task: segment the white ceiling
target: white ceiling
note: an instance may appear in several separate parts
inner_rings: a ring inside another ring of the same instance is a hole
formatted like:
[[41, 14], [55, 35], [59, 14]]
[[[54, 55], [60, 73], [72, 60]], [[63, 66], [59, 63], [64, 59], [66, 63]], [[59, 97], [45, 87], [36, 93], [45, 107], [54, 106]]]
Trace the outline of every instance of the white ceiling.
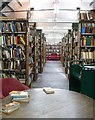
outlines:
[[[60, 42], [63, 36], [67, 33], [68, 29], [71, 29], [73, 21], [74, 22], [78, 22], [78, 10], [75, 8], [80, 7], [81, 10], [88, 10], [93, 8], [93, 6], [89, 6], [89, 4], [94, 0], [18, 0], [21, 2], [22, 6], [19, 6], [19, 4], [17, 4], [17, 0], [11, 0], [13, 1], [8, 4], [15, 10], [26, 10], [32, 8], [34, 8], [34, 11], [31, 11], [31, 18], [28, 20], [31, 22], [37, 22], [37, 29], [42, 29], [45, 34], [47, 42], [56, 43], [56, 42]], [[19, 13], [10, 13], [12, 14], [6, 13], [6, 15], [7, 15], [11, 18], [12, 16], [16, 17], [20, 17], [21, 18], [25, 16], [26, 14], [25, 15], [22, 11], [19, 15]], [[55, 13], [54, 10], [54, 3], [55, 1], [58, 2], [58, 6], [57, 7], [59, 8], [58, 12]], [[11, 10], [7, 7], [5, 7], [2, 11], [2, 12], [6, 11], [10, 11]], [[5, 1], [9, 1], [7, 0], [2, 0]]]
[[89, 6], [89, 5], [92, 0], [57, 0], [59, 3], [59, 12], [55, 14], [54, 11], [54, 1], [56, 0], [30, 0], [30, 4], [31, 8], [34, 8], [34, 12], [31, 12], [32, 15], [30, 21], [33, 22], [37, 22], [37, 28], [39, 29], [43, 29], [43, 31], [45, 34], [47, 42], [49, 42], [53, 43], [61, 41], [61, 40], [65, 33], [67, 33], [68, 29], [72, 29], [71, 28], [73, 22], [78, 22], [78, 10], [75, 8], [79, 7], [82, 9], [80, 10], [85, 10], [92, 9], [92, 6]]

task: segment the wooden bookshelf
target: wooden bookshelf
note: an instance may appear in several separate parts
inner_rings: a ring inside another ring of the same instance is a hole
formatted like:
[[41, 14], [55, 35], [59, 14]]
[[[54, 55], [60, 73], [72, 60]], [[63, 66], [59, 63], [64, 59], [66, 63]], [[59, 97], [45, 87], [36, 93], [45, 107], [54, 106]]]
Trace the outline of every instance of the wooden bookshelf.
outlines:
[[68, 74], [69, 74], [70, 60], [71, 62], [72, 56], [72, 31], [70, 30], [68, 30], [68, 32], [64, 38], [64, 61], [65, 73]]
[[46, 54], [45, 56], [46, 53], [45, 48], [45, 44], [44, 46], [45, 42], [44, 43], [45, 39], [44, 34], [43, 34], [41, 29], [36, 29], [36, 27], [35, 23], [29, 23], [30, 29], [30, 49], [29, 47], [30, 51], [29, 49], [29, 55], [31, 55], [30, 58], [31, 58], [30, 61], [32, 58], [32, 64], [29, 65], [31, 66], [30, 69], [31, 72], [29, 73], [32, 73], [31, 80], [32, 78], [35, 82], [37, 80], [38, 76], [38, 74], [43, 72], [43, 68], [45, 64], [46, 60], [45, 62], [46, 58]]
[[60, 44], [59, 43], [55, 44], [50, 44], [46, 43], [46, 57], [47, 57], [53, 53], [56, 53], [59, 57], [60, 55]]
[[71, 57], [72, 55], [71, 60], [79, 60], [80, 52], [80, 38], [79, 25], [78, 23], [73, 23], [72, 26], [72, 53]]
[[36, 81], [38, 77], [38, 41], [36, 32], [36, 28], [35, 23], [31, 23], [29, 24], [30, 28], [30, 32], [32, 39], [32, 48], [31, 55], [33, 62], [32, 61], [32, 65], [33, 69], [32, 67], [33, 80]]
[[0, 30], [0, 41], [3, 41], [0, 44], [2, 47], [2, 77], [4, 78], [8, 77], [12, 77], [17, 78], [21, 82], [27, 85], [28, 85], [28, 70], [27, 66], [28, 62], [28, 58], [27, 54], [28, 48], [27, 37], [28, 21], [26, 20], [2, 20]]
[[33, 36], [33, 34], [32, 34], [30, 26], [29, 27], [29, 45], [28, 50], [29, 62], [28, 61], [29, 65], [28, 64], [29, 68], [28, 66], [29, 74], [28, 75], [29, 79], [28, 77], [29, 81], [29, 85], [31, 86], [31, 82], [33, 81], [34, 77], [34, 46], [33, 39], [34, 41]]
[[63, 67], [65, 66], [65, 41], [66, 43], [65, 39], [65, 35], [62, 39], [61, 46], [60, 54], [61, 58], [61, 62]]
[[44, 33], [42, 33], [42, 49], [43, 61], [43, 68], [46, 62], [46, 39]]
[[80, 20], [79, 24], [80, 32], [80, 58], [81, 60], [85, 60], [86, 64], [91, 64], [95, 63], [95, 17], [92, 15], [95, 15], [95, 11], [91, 10], [93, 11], [84, 11], [84, 13], [80, 11]]
[[43, 43], [42, 34], [42, 30], [40, 29], [38, 29], [36, 30], [38, 42], [38, 72], [41, 73], [43, 72], [43, 53], [42, 55], [43, 47]]
[[59, 44], [59, 53], [61, 64], [63, 61], [63, 49], [62, 42], [57, 43]]

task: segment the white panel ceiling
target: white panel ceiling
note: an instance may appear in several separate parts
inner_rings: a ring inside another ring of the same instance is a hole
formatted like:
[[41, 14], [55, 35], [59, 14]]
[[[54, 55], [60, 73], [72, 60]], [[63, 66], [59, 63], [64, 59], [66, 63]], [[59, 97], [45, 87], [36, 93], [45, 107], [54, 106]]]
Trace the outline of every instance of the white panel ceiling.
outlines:
[[59, 3], [59, 12], [55, 14], [54, 11], [54, 1], [56, 0], [30, 0], [31, 3], [30, 4], [31, 8], [34, 8], [34, 12], [32, 12], [32, 16], [30, 20], [32, 22], [37, 22], [37, 28], [39, 29], [43, 29], [43, 31], [45, 34], [46, 38], [48, 42], [59, 42], [67, 31], [68, 31], [69, 28], [70, 30], [73, 22], [78, 22], [78, 10], [75, 8], [79, 7], [83, 10], [92, 9], [92, 6], [89, 6], [89, 5], [92, 0], [57, 0]]

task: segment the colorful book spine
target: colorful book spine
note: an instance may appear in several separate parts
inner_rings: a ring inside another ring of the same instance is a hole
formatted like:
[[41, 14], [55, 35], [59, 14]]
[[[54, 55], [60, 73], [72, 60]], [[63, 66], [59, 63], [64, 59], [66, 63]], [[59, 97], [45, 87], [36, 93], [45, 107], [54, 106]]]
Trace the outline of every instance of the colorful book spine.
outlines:
[[20, 36], [20, 41], [25, 45], [26, 44], [24, 39], [22, 39], [24, 38]]
[[15, 44], [14, 43], [14, 35], [12, 33], [11, 38], [11, 45]]

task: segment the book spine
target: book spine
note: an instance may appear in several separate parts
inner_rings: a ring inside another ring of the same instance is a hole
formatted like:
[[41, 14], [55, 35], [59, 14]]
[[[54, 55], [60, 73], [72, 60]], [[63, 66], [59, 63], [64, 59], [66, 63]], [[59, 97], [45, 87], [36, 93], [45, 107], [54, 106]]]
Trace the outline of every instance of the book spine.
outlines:
[[23, 38], [20, 36], [20, 41], [25, 45], [26, 44]]

